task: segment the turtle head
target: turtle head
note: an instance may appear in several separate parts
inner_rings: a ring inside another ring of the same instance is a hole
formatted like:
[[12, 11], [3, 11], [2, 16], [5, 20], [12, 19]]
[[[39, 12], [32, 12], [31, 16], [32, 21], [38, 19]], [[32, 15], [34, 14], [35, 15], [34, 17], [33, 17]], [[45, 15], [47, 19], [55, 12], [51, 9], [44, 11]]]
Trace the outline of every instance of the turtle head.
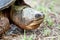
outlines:
[[26, 27], [29, 27], [31, 29], [35, 29], [43, 22], [44, 18], [45, 17], [43, 13], [36, 10], [32, 8], [28, 8], [30, 7], [23, 9], [22, 18], [24, 21], [22, 22], [26, 23], [24, 24], [28, 26]]
[[43, 20], [44, 18], [44, 14], [43, 13], [36, 10], [32, 8], [26, 8], [24, 9], [23, 10], [23, 11], [22, 15], [23, 13], [22, 18], [24, 18], [24, 20], [31, 22], [29, 21], [33, 21], [37, 20], [35, 21], [39, 20]]

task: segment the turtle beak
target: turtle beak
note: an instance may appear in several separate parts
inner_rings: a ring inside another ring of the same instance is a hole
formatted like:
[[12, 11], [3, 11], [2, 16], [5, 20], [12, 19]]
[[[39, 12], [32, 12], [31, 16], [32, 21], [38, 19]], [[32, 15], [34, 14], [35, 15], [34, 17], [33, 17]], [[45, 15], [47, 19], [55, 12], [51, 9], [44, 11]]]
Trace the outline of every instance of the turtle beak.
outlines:
[[44, 19], [45, 15], [42, 13], [40, 14], [35, 14], [35, 18], [38, 19]]

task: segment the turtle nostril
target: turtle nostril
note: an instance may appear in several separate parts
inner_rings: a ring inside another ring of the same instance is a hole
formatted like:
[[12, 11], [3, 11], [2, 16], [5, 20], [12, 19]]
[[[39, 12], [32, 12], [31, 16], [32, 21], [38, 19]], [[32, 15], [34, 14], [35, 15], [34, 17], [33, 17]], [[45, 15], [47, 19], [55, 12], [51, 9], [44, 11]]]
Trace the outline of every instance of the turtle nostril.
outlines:
[[37, 18], [41, 17], [41, 14], [36, 14], [35, 17]]

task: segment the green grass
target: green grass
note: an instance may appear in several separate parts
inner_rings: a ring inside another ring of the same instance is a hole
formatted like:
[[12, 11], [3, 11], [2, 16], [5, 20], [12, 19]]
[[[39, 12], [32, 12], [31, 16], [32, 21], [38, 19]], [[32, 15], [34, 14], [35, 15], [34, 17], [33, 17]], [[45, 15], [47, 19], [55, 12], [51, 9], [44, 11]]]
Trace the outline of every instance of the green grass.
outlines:
[[44, 36], [49, 36], [51, 32], [51, 30], [50, 29], [44, 28], [43, 32]]
[[26, 35], [26, 30], [24, 30], [24, 40], [33, 40], [33, 35], [31, 35], [28, 39]]

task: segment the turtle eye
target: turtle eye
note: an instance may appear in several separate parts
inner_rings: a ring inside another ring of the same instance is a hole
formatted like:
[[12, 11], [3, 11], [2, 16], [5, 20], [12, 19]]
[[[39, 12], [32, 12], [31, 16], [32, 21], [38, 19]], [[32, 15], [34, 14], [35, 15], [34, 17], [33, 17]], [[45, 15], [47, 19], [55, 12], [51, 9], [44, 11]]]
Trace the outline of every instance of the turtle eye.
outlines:
[[35, 18], [37, 18], [41, 17], [41, 14], [35, 14]]

